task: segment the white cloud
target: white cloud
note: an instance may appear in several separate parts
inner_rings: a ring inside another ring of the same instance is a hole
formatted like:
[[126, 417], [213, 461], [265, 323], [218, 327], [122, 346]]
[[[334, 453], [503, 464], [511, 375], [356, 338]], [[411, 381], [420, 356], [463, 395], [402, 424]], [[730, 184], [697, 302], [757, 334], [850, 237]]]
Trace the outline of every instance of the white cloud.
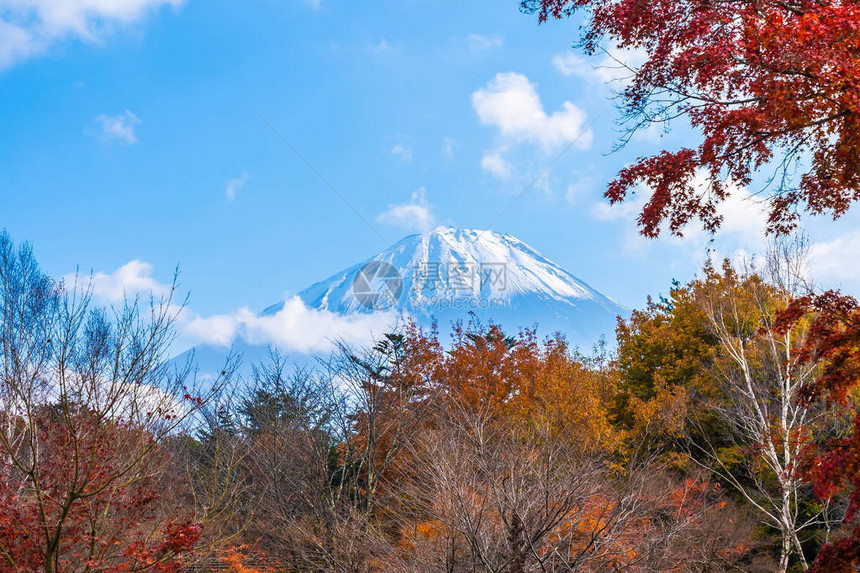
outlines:
[[510, 170], [502, 155], [511, 145], [526, 143], [537, 145], [546, 153], [566, 144], [574, 143], [579, 149], [587, 149], [591, 144], [594, 135], [586, 126], [586, 113], [571, 102], [564, 102], [561, 109], [551, 114], [545, 111], [535, 86], [525, 75], [510, 72], [497, 74], [488, 85], [472, 94], [472, 103], [482, 124], [497, 127], [499, 134], [496, 149], [485, 154], [482, 163], [484, 169], [495, 175], [502, 177], [510, 174]]
[[392, 147], [390, 151], [392, 155], [399, 157], [400, 160], [407, 163], [411, 161], [412, 157], [412, 150], [411, 146], [401, 143], [397, 143]]
[[[718, 234], [734, 236], [748, 243], [761, 243], [764, 239], [767, 223], [766, 204], [750, 194], [746, 187], [728, 183], [729, 197], [718, 205], [717, 211], [723, 218]], [[641, 185], [636, 188], [636, 194], [622, 203], [611, 206], [604, 200], [595, 205], [592, 212], [596, 218], [602, 220], [635, 219], [651, 195], [651, 190]], [[686, 239], [706, 239], [709, 235], [696, 221], [692, 222], [682, 230]], [[692, 181], [693, 187], [702, 193], [706, 192], [708, 178], [703, 170], [698, 170]]]
[[307, 307], [297, 295], [285, 300], [283, 309], [272, 315], [258, 315], [246, 308], [242, 308], [230, 314], [206, 318], [197, 316], [188, 321], [183, 328], [183, 335], [189, 342], [227, 347], [239, 338], [251, 345], [273, 345], [283, 350], [306, 354], [330, 350], [336, 341], [341, 340], [350, 343], [365, 343], [370, 341], [373, 334], [384, 332], [395, 320], [394, 315], [386, 313], [359, 314], [346, 316]]
[[30, 34], [25, 30], [0, 19], [0, 70], [10, 66], [15, 62], [24, 58], [37, 52], [38, 48]]
[[126, 109], [125, 113], [117, 116], [100, 115], [95, 117], [95, 121], [100, 127], [99, 137], [107, 141], [116, 141], [124, 145], [128, 145], [138, 142], [134, 132], [135, 126], [141, 123], [140, 119], [130, 111]]
[[226, 185], [226, 196], [229, 201], [233, 201], [237, 193], [243, 189], [249, 177], [248, 172], [243, 172], [242, 176], [235, 178], [229, 180]]
[[[718, 234], [726, 234], [736, 237], [746, 245], [755, 246], [763, 246], [767, 227], [767, 203], [752, 195], [745, 186], [730, 185], [731, 195], [716, 209], [723, 217]], [[706, 234], [700, 227], [696, 232]]]
[[472, 102], [482, 124], [496, 126], [503, 138], [516, 141], [524, 141], [538, 144], [549, 151], [577, 139], [578, 148], [584, 149], [590, 146], [593, 135], [590, 130], [583, 130], [586, 118], [585, 112], [570, 102], [564, 102], [561, 110], [549, 115], [545, 112], [535, 87], [524, 75], [511, 72], [497, 74], [485, 89], [477, 90], [472, 96]]
[[166, 294], [169, 290], [169, 286], [161, 283], [152, 277], [153, 268], [151, 264], [140, 260], [132, 260], [111, 273], [97, 272], [88, 277], [74, 273], [64, 276], [64, 282], [70, 286], [77, 282], [79, 288], [91, 287], [93, 297], [104, 303], [115, 303], [122, 302], [125, 297], [133, 297], [140, 294], [145, 296], [152, 295], [157, 297]]
[[503, 43], [503, 38], [496, 36], [490, 37], [472, 33], [466, 36], [464, 42], [467, 50], [474, 52], [483, 52], [502, 47]]
[[148, 12], [157, 10], [165, 6], [178, 7], [184, 0], [0, 0], [0, 69], [43, 53], [57, 42], [70, 37], [77, 37], [89, 42], [98, 43], [117, 26], [129, 25], [143, 18]]
[[514, 170], [513, 165], [502, 157], [501, 150], [494, 151], [485, 153], [481, 161], [481, 167], [488, 172], [501, 179], [507, 179], [513, 174]]
[[662, 140], [663, 136], [667, 133], [668, 123], [661, 122], [650, 123], [647, 127], [642, 127], [636, 130], [633, 135], [633, 140], [648, 143], [657, 144]]
[[336, 42], [330, 43], [330, 49], [336, 53], [354, 56], [365, 56], [370, 55], [381, 60], [396, 56], [401, 50], [401, 46], [399, 43], [390, 41], [384, 37], [380, 37], [379, 39], [365, 38], [356, 43], [350, 44], [343, 44]]
[[[569, 52], [553, 57], [553, 65], [561, 75], [578, 77], [605, 95], [610, 90], [619, 92], [631, 84], [638, 69], [647, 60], [648, 54], [644, 49], [621, 49], [617, 47], [613, 47], [604, 51], [602, 56], [586, 57], [573, 52]], [[656, 122], [636, 130], [632, 136], [635, 141], [650, 143], [659, 143], [665, 134], [668, 124], [661, 122]]]
[[[356, 344], [370, 341], [373, 334], [384, 332], [397, 319], [392, 313], [375, 313], [344, 316], [307, 307], [298, 296], [285, 300], [283, 309], [272, 315], [257, 315], [245, 307], [227, 314], [205, 317], [188, 308], [173, 307], [178, 314], [177, 326], [180, 332], [179, 351], [200, 344], [228, 347], [239, 339], [254, 345], [274, 345], [285, 351], [307, 353], [330, 350], [334, 341], [341, 340]], [[91, 285], [93, 298], [100, 304], [119, 304], [127, 297], [152, 295], [158, 297], [169, 293], [170, 286], [161, 283], [152, 276], [153, 268], [150, 263], [134, 259], [111, 273], [99, 272], [93, 274]], [[87, 278], [69, 274], [63, 278], [70, 287], [77, 281], [77, 288], [87, 288]]]
[[452, 36], [440, 46], [441, 54], [451, 65], [460, 66], [474, 64], [500, 50], [504, 44], [503, 36], [493, 35], [485, 35], [474, 33]]
[[426, 191], [423, 186], [412, 193], [410, 202], [403, 204], [392, 204], [383, 212], [376, 217], [376, 221], [385, 224], [405, 228], [410, 230], [425, 231], [429, 230], [435, 224], [435, 218], [432, 213], [432, 207], [426, 198]]
[[589, 65], [585, 58], [573, 52], [567, 52], [564, 54], [555, 56], [552, 61], [557, 71], [563, 75], [570, 76], [575, 76], [590, 77], [594, 75], [595, 69], [593, 66]]
[[849, 289], [849, 293], [856, 295], [860, 292], [860, 267], [857, 263], [860, 259], [860, 231], [852, 231], [830, 241], [816, 243], [811, 246], [809, 256], [809, 269], [812, 279], [824, 284], [825, 288], [840, 287]]
[[559, 73], [568, 76], [577, 76], [589, 82], [609, 86], [617, 85], [622, 87], [629, 84], [635, 74], [635, 71], [647, 60], [647, 52], [640, 49], [631, 50], [612, 47], [605, 51], [602, 57], [588, 58], [572, 52], [567, 53], [553, 57], [553, 64]]
[[650, 191], [643, 186], [639, 186], [636, 191], [635, 195], [629, 196], [625, 201], [611, 206], [607, 201], [603, 200], [597, 202], [592, 206], [591, 213], [594, 218], [601, 221], [612, 221], [623, 220], [629, 222], [634, 222], [637, 216], [650, 196]]
[[199, 344], [224, 347], [230, 347], [234, 342], [239, 334], [240, 318], [252, 313], [244, 307], [234, 313], [205, 317], [195, 315], [187, 321], [182, 330], [183, 346], [193, 346]]

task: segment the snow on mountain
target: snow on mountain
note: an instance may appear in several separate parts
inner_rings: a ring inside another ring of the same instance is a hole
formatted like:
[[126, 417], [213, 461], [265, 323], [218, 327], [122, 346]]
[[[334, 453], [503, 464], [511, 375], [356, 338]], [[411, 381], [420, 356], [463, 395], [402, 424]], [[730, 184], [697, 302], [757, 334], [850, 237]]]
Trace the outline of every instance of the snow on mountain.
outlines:
[[[408, 236], [372, 258], [344, 270], [256, 314], [244, 308], [238, 313], [203, 320], [205, 328], [223, 329], [228, 324], [232, 349], [243, 356], [242, 376], [250, 375], [250, 365], [266, 360], [268, 344], [276, 346], [295, 364], [311, 363], [313, 354], [326, 354], [336, 339], [364, 345], [407, 316], [426, 328], [435, 320], [445, 341], [455, 320], [469, 321], [471, 312], [485, 324], [491, 321], [513, 334], [522, 328], [537, 327], [540, 338], [561, 331], [570, 343], [587, 352], [601, 335], [611, 343], [618, 314], [626, 317], [629, 311], [511, 235], [487, 231], [439, 227], [428, 233]], [[201, 344], [175, 358], [182, 365], [192, 351], [201, 374], [214, 377], [223, 367], [227, 349], [219, 336], [219, 343]]]
[[[545, 335], [558, 331], [565, 333], [571, 342], [587, 348], [602, 334], [611, 338], [617, 315], [627, 315], [627, 309], [594, 289], [515, 237], [486, 230], [471, 230], [442, 226], [427, 233], [408, 236], [370, 259], [340, 272], [301, 291], [298, 296], [310, 308], [346, 316], [384, 311], [395, 311], [412, 317], [420, 324], [426, 325], [435, 319], [444, 333], [452, 320], [468, 318], [469, 311], [484, 320], [491, 320], [512, 331], [538, 325], [540, 334]], [[284, 309], [285, 301], [264, 309], [260, 316], [272, 316]]]

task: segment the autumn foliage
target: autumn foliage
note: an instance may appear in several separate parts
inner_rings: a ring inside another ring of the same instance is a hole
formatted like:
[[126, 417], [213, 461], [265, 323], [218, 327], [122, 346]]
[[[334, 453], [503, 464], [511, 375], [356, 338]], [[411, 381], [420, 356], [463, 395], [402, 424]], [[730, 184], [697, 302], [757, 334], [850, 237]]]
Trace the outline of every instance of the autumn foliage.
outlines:
[[[46, 408], [39, 411], [38, 433], [31, 442], [40, 452], [39, 472], [27, 475], [7, 457], [0, 469], [3, 478], [0, 484], [0, 553], [8, 566], [21, 571], [40, 570], [52, 554], [55, 570], [132, 571], [144, 569], [164, 573], [178, 571], [183, 563], [183, 556], [191, 552], [200, 534], [201, 526], [175, 507], [166, 512], [163, 503], [167, 481], [148, 476], [132, 480], [117, 479], [117, 468], [121, 467], [129, 434], [139, 431], [122, 423], [110, 422], [98, 423], [91, 413], [84, 410], [75, 414], [72, 420], [63, 420], [58, 412]], [[98, 441], [86, 440], [81, 453], [93, 462], [84, 468], [76, 467], [76, 457], [69, 454], [75, 447], [68, 423], [72, 423], [78, 432], [102, 435]], [[156, 463], [168, 463], [165, 452], [153, 453], [150, 469], [156, 470]], [[18, 423], [7, 418], [6, 424]]]
[[175, 572], [187, 565], [201, 538], [203, 522], [209, 517], [195, 504], [192, 484], [183, 473], [185, 422], [195, 415], [211, 394], [198, 394], [187, 371], [167, 368], [165, 355], [172, 339], [176, 311], [169, 295], [142, 311], [137, 301], [129, 301], [113, 312], [92, 306], [87, 289], [54, 281], [41, 272], [28, 245], [16, 246], [5, 232], [0, 233], [0, 571]]
[[817, 314], [810, 328], [811, 336], [791, 366], [797, 368], [809, 362], [823, 363], [822, 373], [815, 383], [805, 388], [803, 399], [805, 404], [829, 403], [853, 415], [853, 424], [843, 435], [830, 437], [808, 451], [804, 469], [815, 484], [815, 494], [825, 501], [842, 492], [850, 492], [845, 521], [849, 526], [846, 536], [827, 545], [820, 552], [814, 566], [816, 571], [853, 571], [860, 563], [860, 524], [856, 524], [860, 507], [860, 413], [857, 408], [858, 390], [860, 383], [860, 309], [855, 299], [830, 291], [820, 295], [799, 297], [783, 314], [777, 328], [783, 330], [796, 324], [800, 316], [812, 310]]
[[388, 335], [368, 350], [343, 347], [323, 371], [288, 374], [277, 367], [265, 369], [241, 409], [252, 416], [245, 448], [251, 451], [249, 492], [252, 505], [265, 499], [244, 535], [283, 567], [305, 570], [411, 571], [658, 570], [684, 569], [689, 560], [704, 563], [760, 563], [750, 536], [751, 521], [715, 479], [695, 467], [680, 470], [640, 444], [641, 433], [620, 423], [615, 413], [624, 375], [606, 355], [576, 355], [559, 336], [539, 341], [531, 330], [510, 336], [497, 326], [474, 323], [454, 326], [449, 343], [414, 326]]
[[[4, 373], [0, 396], [0, 571], [175, 572], [228, 567], [235, 571], [691, 571], [706, 570], [787, 571], [810, 564], [822, 571], [851, 566], [857, 530], [840, 531], [839, 523], [856, 518], [857, 444], [852, 422], [856, 397], [856, 302], [831, 294], [792, 301], [794, 288], [777, 263], [763, 270], [706, 266], [700, 278], [680, 285], [617, 325], [617, 350], [599, 346], [588, 356], [570, 347], [561, 334], [539, 339], [533, 329], [512, 333], [475, 319], [454, 325], [445, 335], [409, 324], [364, 348], [342, 345], [314, 368], [292, 368], [274, 350], [270, 359], [253, 367], [251, 378], [199, 393], [186, 373], [168, 370], [154, 349], [169, 339], [170, 322], [157, 310], [146, 320], [132, 307], [110, 320], [103, 311], [70, 312], [72, 295], [40, 273], [28, 249], [15, 249], [0, 240], [0, 270], [7, 308], [2, 328]], [[60, 327], [81, 333], [63, 340]]]
[[[642, 235], [654, 238], [665, 229], [678, 236], [689, 222], [698, 218], [708, 231], [717, 231], [722, 220], [719, 207], [736, 186], [759, 185], [755, 192], [770, 203], [769, 231], [781, 236], [794, 230], [803, 211], [840, 217], [860, 198], [860, 83], [860, 3], [852, 0], [745, 0], [737, 2], [697, 0], [643, 2], [639, 0], [522, 0], [525, 11], [538, 14], [540, 22], [582, 14], [585, 20], [581, 43], [585, 51], [593, 54], [609, 44], [643, 53], [646, 62], [630, 72], [630, 82], [621, 94], [623, 111], [631, 132], [654, 123], [665, 125], [679, 118], [687, 121], [702, 134], [698, 146], [656, 153], [622, 169], [605, 194], [611, 203], [623, 201], [638, 190], [650, 194], [638, 220]], [[779, 309], [779, 319], [761, 328], [772, 337], [783, 336], [800, 327], [807, 335], [788, 346], [783, 365], [786, 381], [803, 369], [814, 374], [798, 387], [797, 397], [806, 412], [827, 406], [855, 419], [850, 428], [824, 428], [832, 435], [820, 441], [810, 432], [811, 424], [786, 439], [806, 443], [804, 464], [791, 464], [787, 469], [814, 483], [815, 492], [827, 508], [836, 494], [848, 492], [847, 536], [824, 545], [812, 567], [818, 570], [852, 570], [860, 560], [860, 528], [851, 529], [857, 510], [860, 414], [856, 411], [858, 320], [856, 299], [832, 291], [817, 295], [792, 290], [798, 300]], [[666, 397], [666, 378], [652, 380], [652, 388]], [[671, 352], [657, 354], [656, 362], [677, 362]], [[663, 334], [683, 338], [683, 330]], [[646, 321], [642, 325], [666, 331]], [[634, 394], [631, 403], [643, 400]]]
[[[770, 179], [770, 230], [782, 233], [795, 227], [799, 209], [840, 216], [860, 197], [860, 3], [853, 0], [746, 0], [734, 2], [717, 0], [523, 0], [523, 7], [538, 13], [541, 21], [583, 12], [586, 20], [582, 42], [586, 52], [597, 52], [608, 42], [623, 48], [643, 51], [648, 57], [643, 65], [631, 73], [632, 81], [623, 94], [623, 110], [632, 129], [685, 117], [703, 136], [698, 146], [657, 153], [622, 169], [605, 194], [612, 203], [623, 201], [642, 183], [652, 192], [638, 220], [644, 236], [658, 236], [665, 221], [670, 232], [678, 235], [689, 221], [699, 218], [710, 231], [720, 225], [719, 205], [731, 191], [731, 183], [748, 185], [756, 179], [761, 186], [760, 170]], [[699, 172], [705, 183], [696, 182]]]

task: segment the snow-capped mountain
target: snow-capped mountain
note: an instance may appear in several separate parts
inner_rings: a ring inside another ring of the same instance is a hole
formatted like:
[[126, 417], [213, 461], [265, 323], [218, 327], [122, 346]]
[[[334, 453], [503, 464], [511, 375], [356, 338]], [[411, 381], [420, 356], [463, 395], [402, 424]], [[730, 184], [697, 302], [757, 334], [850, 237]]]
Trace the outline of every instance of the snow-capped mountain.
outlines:
[[[427, 233], [408, 236], [370, 259], [346, 269], [301, 291], [298, 295], [309, 308], [345, 316], [385, 311], [406, 314], [425, 326], [435, 319], [444, 333], [452, 320], [468, 318], [468, 312], [473, 312], [481, 319], [494, 321], [514, 333], [518, 328], [539, 325], [539, 334], [546, 335], [558, 331], [565, 333], [571, 342], [587, 348], [603, 333], [610, 339], [617, 315], [627, 315], [627, 309], [594, 289], [515, 237], [486, 230], [468, 230], [442, 226]], [[272, 316], [281, 311], [286, 303], [281, 302], [264, 309], [261, 316]]]
[[627, 315], [627, 309], [575, 277], [514, 236], [487, 231], [438, 227], [429, 233], [408, 236], [372, 258], [348, 268], [256, 314], [245, 309], [231, 315], [218, 316], [210, 319], [214, 331], [229, 326], [232, 330], [229, 344], [220, 343], [200, 344], [174, 359], [183, 366], [191, 351], [201, 374], [213, 375], [222, 369], [229, 345], [244, 358], [240, 374], [250, 376], [251, 365], [267, 359], [269, 345], [277, 346], [285, 357], [297, 364], [311, 363], [314, 355], [326, 356], [336, 339], [360, 346], [370, 342], [407, 316], [426, 328], [435, 320], [445, 341], [453, 320], [468, 321], [470, 311], [485, 323], [494, 322], [512, 334], [523, 328], [537, 327], [540, 338], [561, 331], [570, 343], [587, 352], [602, 334], [611, 344], [617, 315]]

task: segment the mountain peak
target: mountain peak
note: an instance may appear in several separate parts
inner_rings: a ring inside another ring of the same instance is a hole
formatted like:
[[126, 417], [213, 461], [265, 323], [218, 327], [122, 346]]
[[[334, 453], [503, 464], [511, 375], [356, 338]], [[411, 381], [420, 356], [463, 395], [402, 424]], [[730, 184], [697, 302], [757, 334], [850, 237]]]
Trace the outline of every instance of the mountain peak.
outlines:
[[487, 229], [460, 228], [448, 225], [439, 225], [432, 229], [423, 233], [408, 236], [404, 239], [417, 236], [434, 236], [448, 240], [459, 241], [477, 241], [491, 239], [498, 239], [511, 240], [519, 242], [515, 237], [505, 233], [501, 233]]
[[[614, 326], [615, 316], [627, 313], [626, 309], [548, 259], [515, 237], [490, 230], [466, 229], [443, 225], [421, 234], [409, 235], [366, 261], [348, 268], [300, 292], [299, 296], [308, 307], [344, 315], [385, 311], [407, 314], [419, 322], [463, 318], [468, 311], [512, 329], [538, 324], [544, 333], [559, 330], [582, 342], [593, 334], [608, 334]], [[282, 303], [265, 309], [264, 314], [274, 314], [283, 307]]]

